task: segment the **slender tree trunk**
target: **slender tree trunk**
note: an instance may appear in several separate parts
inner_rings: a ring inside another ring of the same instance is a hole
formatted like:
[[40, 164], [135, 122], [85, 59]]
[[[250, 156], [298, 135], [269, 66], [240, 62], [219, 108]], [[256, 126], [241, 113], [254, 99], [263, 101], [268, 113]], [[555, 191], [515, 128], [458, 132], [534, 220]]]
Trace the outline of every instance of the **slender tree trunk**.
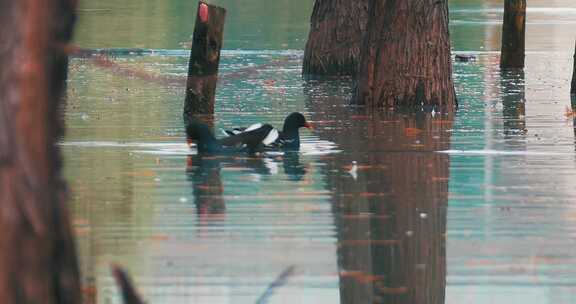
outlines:
[[573, 72], [571, 86], [571, 92], [570, 90], [571, 95], [576, 95], [576, 47], [575, 45], [575, 50], [573, 63], [574, 67], [573, 68]]
[[220, 52], [222, 44], [224, 23], [226, 10], [222, 8], [204, 3], [205, 2], [199, 2], [189, 64], [188, 76], [184, 109], [184, 120], [186, 123], [196, 114], [214, 114], [215, 93], [218, 75]]
[[308, 39], [305, 50], [302, 72], [304, 76], [333, 76], [346, 75], [355, 76], [357, 69], [363, 33], [365, 32], [368, 12], [368, 0], [349, 1], [345, 0], [316, 0], [311, 18], [311, 25]]
[[3, 303], [80, 303], [79, 272], [67, 208], [65, 204], [65, 184], [60, 174], [61, 160], [59, 149], [54, 143], [62, 133], [61, 121], [59, 117], [59, 104], [62, 98], [67, 69], [67, 57], [64, 51], [66, 43], [71, 39], [76, 1], [68, 0], [0, 0], [0, 66], [0, 167], [0, 279], [0, 297]]
[[500, 67], [505, 69], [508, 68], [524, 68], [525, 54], [525, 33], [526, 11], [526, 0], [505, 0], [504, 16], [503, 21], [501, 50]]

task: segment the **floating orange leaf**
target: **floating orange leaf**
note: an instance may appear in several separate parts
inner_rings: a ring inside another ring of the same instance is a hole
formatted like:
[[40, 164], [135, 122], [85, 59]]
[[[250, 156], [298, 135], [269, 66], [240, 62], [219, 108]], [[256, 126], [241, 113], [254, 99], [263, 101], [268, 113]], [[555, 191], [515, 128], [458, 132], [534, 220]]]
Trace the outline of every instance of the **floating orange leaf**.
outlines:
[[405, 135], [409, 137], [414, 137], [418, 135], [423, 132], [421, 129], [415, 128], [405, 128], [404, 131]]
[[340, 277], [344, 278], [348, 277], [354, 279], [360, 283], [366, 284], [371, 283], [376, 281], [380, 281], [384, 279], [384, 276], [378, 275], [372, 275], [372, 274], [359, 271], [345, 271], [340, 273]]
[[165, 234], [154, 234], [156, 235], [152, 235], [150, 238], [155, 241], [165, 241], [169, 239], [169, 236]]
[[571, 107], [567, 106], [566, 105], [565, 112], [565, 116], [568, 118], [574, 118], [576, 116], [576, 112], [571, 109]]
[[126, 174], [131, 176], [138, 177], [152, 177], [156, 175], [156, 174], [154, 171], [150, 170], [138, 170], [140, 171], [127, 172]]

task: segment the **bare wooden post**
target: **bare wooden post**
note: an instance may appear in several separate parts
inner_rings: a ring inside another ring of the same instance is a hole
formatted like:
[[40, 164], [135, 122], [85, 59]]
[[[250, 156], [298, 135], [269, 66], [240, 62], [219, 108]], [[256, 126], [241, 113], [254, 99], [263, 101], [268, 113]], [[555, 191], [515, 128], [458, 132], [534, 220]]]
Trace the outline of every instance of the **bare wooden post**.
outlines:
[[0, 40], [3, 46], [0, 54], [0, 143], [0, 298], [3, 303], [81, 303], [79, 272], [73, 237], [65, 201], [65, 184], [61, 176], [61, 158], [59, 148], [54, 144], [62, 132], [59, 116], [59, 106], [63, 93], [67, 65], [66, 44], [70, 41], [75, 17], [74, 10], [77, 2], [73, 0], [0, 0]]
[[352, 101], [357, 104], [365, 104], [372, 108], [393, 108], [401, 106], [423, 107], [441, 106], [450, 111], [454, 109], [457, 103], [453, 84], [448, 19], [448, 0], [394, 1], [371, 0], [367, 30], [362, 47], [356, 91]]
[[316, 0], [311, 18], [311, 25], [304, 55], [302, 75], [306, 77], [315, 76], [336, 76], [345, 75], [352, 76], [356, 74], [363, 34], [365, 32], [368, 13], [368, 0], [349, 1], [345, 0]]
[[526, 0], [505, 0], [504, 15], [503, 21], [500, 66], [502, 68], [524, 68], [525, 54], [525, 34], [526, 12]]
[[574, 61], [573, 73], [571, 85], [571, 92], [570, 90], [571, 95], [576, 95], [576, 46], [575, 46]]
[[226, 11], [225, 9], [202, 2], [199, 2], [189, 64], [188, 76], [184, 109], [184, 121], [187, 122], [190, 118], [196, 114], [214, 114], [215, 93], [217, 81], [217, 76], [223, 36], [223, 30]]

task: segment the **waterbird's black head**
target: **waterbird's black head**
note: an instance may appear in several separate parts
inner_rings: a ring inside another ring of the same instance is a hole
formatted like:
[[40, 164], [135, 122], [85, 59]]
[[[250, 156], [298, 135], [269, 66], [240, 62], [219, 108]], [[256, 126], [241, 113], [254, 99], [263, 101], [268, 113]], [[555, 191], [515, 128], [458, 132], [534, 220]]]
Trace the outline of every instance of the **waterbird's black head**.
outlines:
[[284, 122], [283, 132], [286, 133], [297, 132], [299, 128], [303, 127], [311, 129], [312, 128], [311, 124], [306, 121], [306, 119], [303, 114], [302, 114], [298, 112], [293, 112], [287, 116]]

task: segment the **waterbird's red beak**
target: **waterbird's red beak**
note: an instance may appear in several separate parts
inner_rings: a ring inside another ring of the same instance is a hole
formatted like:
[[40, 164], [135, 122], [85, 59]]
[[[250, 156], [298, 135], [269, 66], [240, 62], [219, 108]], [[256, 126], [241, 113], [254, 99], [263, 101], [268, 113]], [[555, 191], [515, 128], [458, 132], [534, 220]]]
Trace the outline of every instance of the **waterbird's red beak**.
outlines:
[[307, 121], [304, 125], [304, 127], [309, 129], [312, 130], [314, 129], [312, 124], [308, 122]]

